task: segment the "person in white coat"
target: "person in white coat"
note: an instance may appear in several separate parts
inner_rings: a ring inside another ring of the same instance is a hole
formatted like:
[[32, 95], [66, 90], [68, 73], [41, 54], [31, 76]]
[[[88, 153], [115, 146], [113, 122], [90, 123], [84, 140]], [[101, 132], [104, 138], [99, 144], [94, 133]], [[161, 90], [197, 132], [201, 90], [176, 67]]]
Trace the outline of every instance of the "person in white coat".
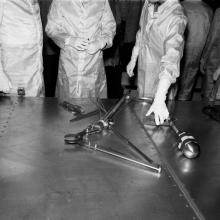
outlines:
[[70, 98], [107, 97], [106, 81], [102, 51], [103, 49], [111, 47], [115, 32], [116, 26], [114, 18], [110, 8], [108, 0], [53, 0], [49, 13], [46, 28], [46, 32], [61, 49], [60, 54], [58, 78], [56, 92], [56, 96], [61, 100], [69, 99]]
[[176, 79], [179, 75], [180, 70], [180, 61], [183, 53], [184, 41], [184, 33], [187, 22], [187, 20], [182, 8], [178, 0], [146, 0], [142, 10], [142, 13], [140, 21], [140, 28], [137, 33], [135, 45], [133, 49], [131, 59], [127, 67], [127, 73], [131, 77], [138, 58], [138, 92], [140, 97], [147, 97], [155, 99], [146, 115], [154, 113], [156, 125], [162, 124], [170, 116], [165, 102], [167, 94], [171, 84], [175, 83]]
[[34, 0], [0, 0], [0, 91], [7, 93], [11, 95], [16, 95], [19, 88], [24, 89], [26, 96], [37, 96], [42, 95], [43, 91], [42, 60], [42, 28], [38, 1]]

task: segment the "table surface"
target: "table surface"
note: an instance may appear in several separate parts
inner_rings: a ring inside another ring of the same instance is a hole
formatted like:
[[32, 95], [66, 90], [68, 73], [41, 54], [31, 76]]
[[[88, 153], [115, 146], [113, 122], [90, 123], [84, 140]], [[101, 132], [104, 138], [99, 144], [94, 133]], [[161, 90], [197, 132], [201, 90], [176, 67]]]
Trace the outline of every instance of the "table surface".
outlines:
[[[199, 158], [191, 160], [184, 157], [177, 149], [177, 138], [173, 130], [168, 127], [157, 127], [148, 124], [144, 116], [150, 106], [147, 102], [133, 101], [114, 116], [114, 128], [116, 129], [144, 153], [162, 166], [162, 173], [158, 175], [150, 170], [86, 148], [81, 146], [65, 145], [63, 136], [68, 133], [75, 133], [85, 128], [91, 123], [98, 120], [100, 115], [95, 116], [71, 123], [72, 114], [61, 107], [55, 98], [38, 98], [0, 97], [0, 219], [44, 219], [48, 220], [71, 219], [82, 220], [92, 219], [96, 220], [119, 219], [133, 220], [140, 219], [166, 220], [211, 219], [220, 219], [220, 212], [218, 208], [220, 203], [220, 165], [219, 161], [220, 155], [220, 124], [211, 120], [201, 113], [202, 103], [198, 102], [176, 102], [170, 104], [172, 114], [177, 119], [176, 124], [179, 129], [192, 133], [201, 145], [201, 154]], [[110, 130], [93, 136], [92, 141], [108, 149], [138, 160], [142, 160], [135, 153]], [[72, 100], [73, 103], [80, 103], [87, 112], [96, 106], [84, 100]], [[115, 100], [102, 100], [107, 109], [113, 104]]]

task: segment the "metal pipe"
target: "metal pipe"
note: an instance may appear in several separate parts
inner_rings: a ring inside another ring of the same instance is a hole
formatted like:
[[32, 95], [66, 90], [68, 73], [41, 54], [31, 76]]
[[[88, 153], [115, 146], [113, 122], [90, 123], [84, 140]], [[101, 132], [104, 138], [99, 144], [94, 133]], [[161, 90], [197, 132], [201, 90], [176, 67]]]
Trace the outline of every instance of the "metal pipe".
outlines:
[[170, 119], [169, 120], [169, 124], [176, 134], [178, 135], [180, 132], [176, 126], [175, 126], [174, 122]]
[[144, 159], [148, 161], [149, 163], [153, 163], [153, 160], [151, 159], [147, 156], [132, 143], [125, 137], [122, 135], [116, 130], [112, 128], [111, 129], [115, 134], [117, 136], [123, 141], [130, 147]]
[[174, 123], [171, 119], [169, 119], [169, 123], [171, 127], [174, 131], [178, 137], [179, 141], [178, 148], [184, 155], [186, 157], [189, 159], [197, 158], [200, 153], [200, 147], [198, 143], [194, 137], [186, 132], [182, 132], [178, 130], [178, 129]]
[[125, 94], [116, 104], [113, 108], [106, 113], [103, 118], [100, 119], [100, 121], [104, 121], [105, 122], [109, 119], [113, 117], [113, 116], [118, 110], [122, 105], [122, 103], [123, 105], [125, 101], [130, 99], [130, 96], [127, 94]]
[[124, 156], [107, 150], [101, 149], [103, 148], [98, 147], [98, 146], [96, 143], [94, 146], [90, 145], [84, 145], [83, 143], [83, 146], [85, 146], [89, 148], [90, 149], [97, 151], [113, 156], [127, 161], [132, 162], [138, 165], [140, 165], [153, 170], [154, 171], [158, 173], [161, 173], [161, 166], [159, 165], [151, 165], [135, 160]]

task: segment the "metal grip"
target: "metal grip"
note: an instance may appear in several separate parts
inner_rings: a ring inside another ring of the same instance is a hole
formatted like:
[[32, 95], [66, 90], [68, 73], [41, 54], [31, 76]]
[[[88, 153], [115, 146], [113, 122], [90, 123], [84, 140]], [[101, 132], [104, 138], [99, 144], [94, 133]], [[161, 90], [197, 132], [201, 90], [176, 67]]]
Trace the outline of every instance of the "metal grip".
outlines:
[[125, 94], [116, 104], [111, 110], [107, 112], [101, 120], [106, 122], [109, 118], [110, 120], [118, 110], [124, 103], [125, 101], [130, 99], [130, 96], [127, 94]]

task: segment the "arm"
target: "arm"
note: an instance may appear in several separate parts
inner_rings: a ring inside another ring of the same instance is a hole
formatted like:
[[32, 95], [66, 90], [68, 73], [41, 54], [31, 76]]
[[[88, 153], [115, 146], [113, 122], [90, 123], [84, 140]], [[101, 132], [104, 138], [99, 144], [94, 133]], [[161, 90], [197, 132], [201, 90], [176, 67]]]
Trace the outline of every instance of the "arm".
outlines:
[[101, 23], [102, 27], [102, 36], [103, 46], [104, 44], [103, 49], [108, 48], [112, 46], [113, 39], [115, 35], [116, 31], [116, 23], [110, 7], [109, 2], [110, 1], [106, 0], [105, 4], [105, 8]]
[[131, 61], [135, 62], [135, 64], [138, 58], [140, 47], [141, 39], [141, 37], [142, 27], [143, 29], [142, 25], [145, 18], [144, 15], [146, 14], [147, 6], [148, 8], [147, 2], [147, 0], [144, 5], [142, 10], [140, 19], [139, 24], [139, 30], [137, 31], [135, 44], [133, 49], [132, 52]]
[[186, 18], [183, 16], [181, 17], [174, 18], [172, 23], [170, 24], [167, 35], [164, 45], [165, 53], [163, 57], [161, 58], [160, 67], [159, 81], [156, 93], [154, 99], [154, 101], [147, 114], [147, 116], [154, 112], [155, 116], [155, 121], [157, 125], [161, 124], [169, 117], [169, 113], [167, 107], [165, 103], [167, 93], [171, 84], [175, 82], [177, 77], [179, 76], [180, 68], [180, 62], [183, 52], [184, 44], [184, 40], [183, 35], [185, 30], [186, 24]]
[[[3, 68], [2, 63], [2, 57], [1, 44], [0, 46], [0, 91], [7, 93], [9, 92], [11, 88], [12, 88], [11, 83], [8, 77]], [[2, 1], [0, 1], [0, 28], [1, 28], [3, 13], [4, 6], [4, 2]]]
[[145, 11], [147, 10], [147, 4], [146, 1], [143, 7], [140, 19], [139, 26], [140, 26], [138, 31], [136, 35], [136, 39], [135, 44], [133, 48], [131, 57], [130, 61], [127, 66], [126, 70], [128, 75], [131, 77], [134, 75], [133, 71], [135, 67], [138, 57], [139, 53], [141, 40], [141, 36], [142, 28], [143, 28], [141, 24], [143, 23]]
[[108, 48], [110, 48], [112, 45], [113, 39], [115, 35], [116, 31], [116, 23], [110, 7], [108, 0], [106, 0], [105, 3], [105, 7], [103, 13], [103, 15], [101, 21], [101, 36], [97, 39], [93, 41], [90, 41], [88, 46], [87, 51], [90, 54], [94, 54], [101, 50]]
[[170, 27], [168, 30], [167, 36], [164, 43], [164, 48], [165, 52], [163, 57], [161, 58], [159, 79], [161, 80], [165, 79], [169, 81], [170, 83], [171, 84], [176, 82], [176, 78], [179, 77], [180, 71], [180, 61], [182, 57], [183, 53], [184, 45], [184, 37], [183, 37], [185, 29], [187, 22], [185, 17], [181, 17], [179, 18], [174, 18], [172, 24], [171, 22]]
[[51, 4], [49, 12], [47, 19], [46, 29], [45, 30], [48, 36], [53, 39], [53, 40], [60, 48], [64, 48], [66, 44], [67, 44], [71, 37], [68, 32], [65, 28], [62, 21], [61, 7], [60, 2], [59, 0], [53, 0], [53, 2]]

